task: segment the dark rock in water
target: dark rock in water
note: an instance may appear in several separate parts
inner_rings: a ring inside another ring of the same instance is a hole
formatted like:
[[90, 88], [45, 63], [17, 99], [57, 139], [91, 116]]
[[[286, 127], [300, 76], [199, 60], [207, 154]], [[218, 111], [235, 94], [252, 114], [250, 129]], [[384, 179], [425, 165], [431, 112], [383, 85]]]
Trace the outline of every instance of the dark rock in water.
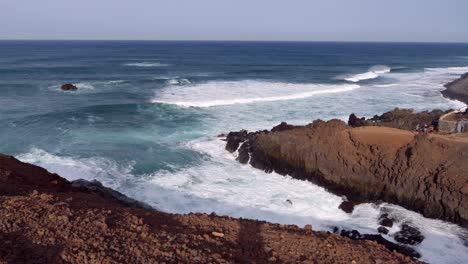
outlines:
[[247, 140], [248, 133], [246, 130], [242, 130], [238, 132], [230, 132], [227, 136], [226, 138], [227, 142], [225, 149], [230, 152], [232, 153], [236, 151], [239, 147], [240, 143], [245, 142], [243, 141]]
[[286, 122], [284, 122], [280, 123], [280, 124], [276, 126], [271, 129], [271, 132], [284, 131], [289, 130], [294, 128], [295, 126], [287, 124]]
[[[369, 240], [374, 241], [384, 246], [391, 251], [395, 251], [415, 258], [420, 258], [421, 256], [417, 251], [409, 247], [391, 242], [387, 240], [380, 235], [362, 234], [356, 230], [341, 230], [340, 235], [347, 237], [354, 240]], [[333, 227], [333, 233], [338, 233], [339, 229], [338, 227]]]
[[367, 125], [364, 117], [360, 118], [358, 118], [354, 113], [350, 115], [348, 121], [348, 125], [352, 127], [359, 127]]
[[249, 146], [249, 142], [244, 142], [239, 149], [238, 154], [237, 160], [242, 164], [247, 164], [250, 159]]
[[354, 240], [356, 240], [362, 238], [362, 235], [356, 230], [350, 230], [352, 231], [346, 230], [342, 230], [340, 234], [340, 235], [348, 237]]
[[384, 234], [388, 234], [389, 232], [390, 231], [386, 228], [382, 226], [378, 227], [377, 231], [380, 233]]
[[340, 204], [339, 209], [340, 209], [347, 213], [352, 213], [354, 209], [355, 203], [354, 203], [350, 201], [344, 201]]
[[418, 229], [406, 223], [401, 226], [401, 230], [394, 234], [394, 239], [399, 242], [402, 243], [412, 245], [416, 245], [421, 243], [424, 239], [425, 238]]
[[385, 213], [386, 214], [382, 214], [379, 218], [379, 224], [386, 227], [392, 227], [393, 225], [393, 221], [390, 217], [389, 219], [389, 215]]
[[80, 179], [71, 182], [72, 187], [76, 188], [82, 192], [92, 193], [96, 193], [102, 196], [102, 197], [111, 198], [115, 199], [127, 205], [128, 206], [148, 209], [152, 209], [152, 207], [144, 203], [130, 198], [119, 192], [107, 187], [103, 186], [101, 182], [95, 180], [91, 181]]
[[68, 83], [66, 84], [65, 84], [61, 86], [61, 90], [66, 91], [74, 91], [78, 90], [78, 87], [75, 85]]

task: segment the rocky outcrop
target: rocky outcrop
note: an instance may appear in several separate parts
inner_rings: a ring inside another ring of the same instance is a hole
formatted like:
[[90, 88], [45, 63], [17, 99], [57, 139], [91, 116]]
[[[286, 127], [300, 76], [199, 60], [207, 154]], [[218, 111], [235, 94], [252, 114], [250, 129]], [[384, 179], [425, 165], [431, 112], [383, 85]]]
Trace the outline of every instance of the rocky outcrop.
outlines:
[[449, 112], [449, 111], [436, 110], [419, 112], [417, 113], [412, 109], [402, 109], [396, 108], [393, 110], [385, 113], [379, 116], [377, 115], [369, 119], [365, 119], [364, 117], [358, 118], [355, 114], [351, 114], [348, 121], [348, 125], [352, 127], [373, 126], [378, 126], [389, 127], [407, 130], [414, 131], [418, 124], [421, 128], [426, 124], [429, 126], [433, 125], [435, 129], [437, 129], [438, 119], [443, 115]]
[[61, 86], [61, 90], [66, 91], [74, 91], [78, 90], [78, 87], [75, 85], [68, 83], [66, 84], [65, 84]]
[[468, 73], [464, 73], [466, 74], [461, 75], [461, 77], [455, 80], [444, 85], [446, 88], [446, 90], [442, 91], [443, 96], [447, 97], [447, 98], [461, 101], [467, 104], [468, 104]]
[[253, 167], [269, 172], [274, 171], [283, 175], [287, 174], [297, 179], [307, 180], [325, 187], [330, 191], [342, 195], [346, 195], [349, 201], [362, 202], [384, 201], [401, 205], [412, 210], [417, 211], [428, 217], [448, 220], [466, 226], [468, 225], [468, 138], [445, 136], [435, 134], [415, 136], [413, 132], [384, 127], [374, 126], [351, 128], [339, 120], [324, 121], [318, 120], [311, 124], [285, 131], [248, 133], [244, 136], [245, 142], [240, 143], [238, 160], [243, 163], [250, 163]]
[[146, 208], [129, 201], [127, 197], [96, 182], [76, 181], [72, 183], [39, 167], [21, 162], [12, 157], [0, 154], [0, 256], [0, 263], [216, 263], [408, 263], [419, 263], [418, 261], [392, 250], [405, 251], [385, 242], [361, 237], [354, 240], [343, 235], [313, 231], [310, 225], [304, 229], [293, 225], [279, 225], [258, 221], [238, 219], [203, 214], [173, 215]]

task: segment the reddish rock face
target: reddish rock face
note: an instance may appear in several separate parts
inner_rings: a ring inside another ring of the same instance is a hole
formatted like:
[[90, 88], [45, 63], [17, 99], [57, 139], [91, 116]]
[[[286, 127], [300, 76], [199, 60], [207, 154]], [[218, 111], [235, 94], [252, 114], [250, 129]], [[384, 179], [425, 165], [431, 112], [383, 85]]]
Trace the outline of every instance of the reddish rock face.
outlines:
[[468, 138], [436, 135], [416, 135], [409, 131], [384, 127], [372, 126], [351, 128], [341, 121], [333, 120], [326, 122], [318, 120], [309, 125], [285, 131], [262, 133], [251, 133], [244, 137], [246, 141], [240, 143], [239, 156], [248, 156], [250, 165], [268, 172], [275, 171], [280, 174], [288, 174], [298, 179], [311, 181], [327, 188], [331, 191], [341, 195], [346, 195], [350, 201], [363, 202], [372, 202], [380, 200], [401, 205], [405, 207], [422, 213], [428, 217], [444, 219], [466, 226], [468, 225]]
[[204, 214], [174, 215], [156, 211], [128, 201], [122, 195], [110, 190], [95, 182], [70, 182], [39, 167], [20, 162], [12, 157], [0, 154], [0, 263], [202, 263], [354, 263], [419, 263], [418, 261], [393, 251], [402, 249], [388, 243], [380, 237], [368, 237], [362, 236], [351, 238], [326, 232], [314, 232], [310, 226], [304, 229], [291, 225], [282, 225], [250, 220], [243, 220]]
[[78, 90], [78, 87], [72, 84], [68, 83], [66, 84], [65, 84], [61, 86], [61, 90], [66, 91], [74, 91]]

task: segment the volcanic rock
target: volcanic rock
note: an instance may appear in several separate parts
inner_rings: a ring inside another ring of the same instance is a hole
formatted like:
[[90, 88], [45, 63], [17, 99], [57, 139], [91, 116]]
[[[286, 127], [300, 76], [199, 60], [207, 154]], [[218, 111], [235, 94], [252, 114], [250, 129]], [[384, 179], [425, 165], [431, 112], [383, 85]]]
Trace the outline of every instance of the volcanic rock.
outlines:
[[436, 110], [419, 112], [419, 113], [414, 112], [414, 110], [410, 109], [402, 109], [396, 108], [393, 110], [385, 113], [380, 116], [376, 115], [372, 118], [366, 120], [364, 117], [360, 118], [355, 115], [356, 114], [351, 114], [348, 121], [348, 125], [352, 127], [373, 126], [379, 126], [395, 128], [407, 130], [414, 131], [417, 125], [424, 126], [425, 124], [434, 126], [435, 129], [437, 129], [438, 121], [440, 117], [449, 111]]
[[425, 238], [417, 228], [406, 223], [401, 226], [401, 230], [395, 233], [394, 235], [394, 239], [399, 242], [402, 243], [412, 245], [416, 245], [421, 243], [424, 239]]
[[72, 183], [39, 167], [21, 162], [12, 157], [0, 154], [0, 253], [0, 263], [260, 263], [274, 262], [279, 263], [349, 263], [354, 259], [362, 263], [375, 263], [376, 258], [386, 263], [421, 263], [416, 260], [389, 249], [385, 241], [363, 239], [355, 240], [334, 234], [301, 229], [294, 226], [271, 224], [265, 222], [202, 214], [177, 215], [165, 213], [128, 203], [122, 194], [117, 195], [99, 183], [82, 181]]
[[61, 86], [61, 90], [66, 91], [74, 91], [78, 90], [78, 87], [75, 85], [68, 83], [66, 84], [65, 84]]
[[[428, 217], [443, 219], [467, 226], [468, 222], [468, 163], [465, 159], [468, 155], [468, 138], [435, 134], [417, 135], [408, 131], [386, 127], [374, 126], [351, 128], [339, 120], [323, 121], [317, 120], [310, 124], [289, 130], [264, 133], [243, 133], [244, 142], [241, 148], [248, 153], [250, 164], [254, 167], [269, 172], [274, 171], [282, 175], [289, 175], [297, 179], [310, 181], [325, 187], [333, 193], [346, 196], [348, 200], [356, 203], [382, 201], [397, 204], [421, 213]], [[395, 120], [385, 114], [382, 120]]]
[[466, 73], [462, 75], [457, 79], [444, 85], [447, 89], [443, 91], [442, 92], [443, 96], [447, 97], [448, 98], [461, 101], [467, 104], [468, 104], [468, 73]]

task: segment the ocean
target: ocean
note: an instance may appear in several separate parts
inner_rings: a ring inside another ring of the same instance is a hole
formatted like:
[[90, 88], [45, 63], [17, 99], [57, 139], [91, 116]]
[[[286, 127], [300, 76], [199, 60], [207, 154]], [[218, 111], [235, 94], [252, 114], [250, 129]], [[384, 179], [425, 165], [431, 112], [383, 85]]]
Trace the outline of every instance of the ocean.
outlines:
[[[311, 223], [315, 230], [330, 230], [335, 226], [358, 230], [365, 233], [377, 233], [377, 219], [381, 210], [386, 210], [400, 222], [411, 221], [420, 228], [426, 239], [414, 249], [422, 254], [422, 260], [434, 263], [465, 263], [468, 258], [468, 231], [451, 223], [425, 218], [419, 214], [391, 204], [361, 204], [350, 215], [337, 208], [344, 198], [336, 196], [316, 185], [275, 174], [269, 174], [235, 162], [235, 156], [224, 150], [224, 142], [217, 136], [228, 131], [269, 129], [283, 121], [297, 125], [309, 123], [316, 119], [346, 119], [352, 113], [368, 117], [391, 110], [396, 107], [423, 110], [461, 108], [463, 103], [443, 98], [440, 93], [444, 84], [468, 71], [468, 44], [371, 43], [295, 42], [205, 42], [135, 41], [0, 41], [0, 153], [12, 154], [24, 161], [39, 165], [68, 179], [99, 180], [105, 185], [163, 211], [174, 213], [205, 212], [303, 226]], [[61, 91], [60, 85], [73, 82], [79, 89], [75, 92]], [[395, 225], [390, 234], [399, 230]]]

